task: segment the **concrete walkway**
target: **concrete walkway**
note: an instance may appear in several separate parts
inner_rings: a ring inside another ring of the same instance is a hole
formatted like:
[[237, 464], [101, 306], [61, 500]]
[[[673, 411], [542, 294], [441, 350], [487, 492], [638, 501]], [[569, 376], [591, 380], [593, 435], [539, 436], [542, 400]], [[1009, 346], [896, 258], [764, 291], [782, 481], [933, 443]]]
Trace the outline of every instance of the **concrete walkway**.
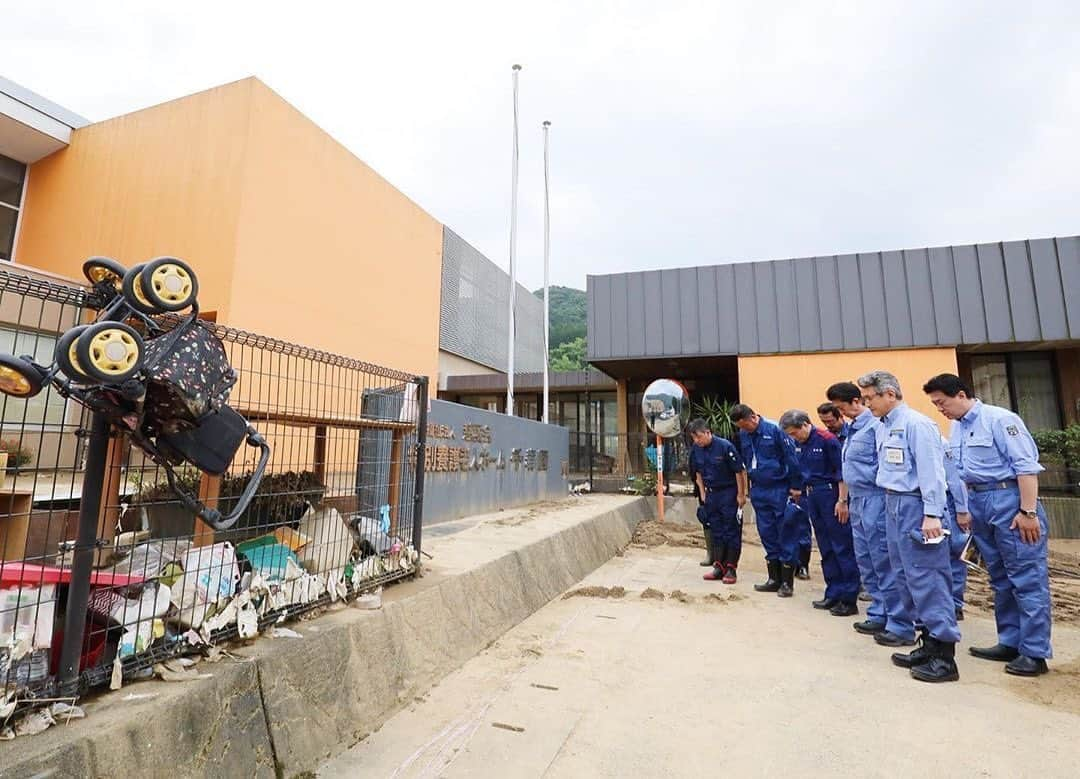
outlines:
[[[1006, 676], [1001, 666], [967, 656], [966, 646], [995, 643], [993, 624], [988, 615], [972, 613], [962, 625], [961, 682], [937, 686], [918, 683], [888, 661], [890, 652], [851, 630], [852, 618], [837, 618], [811, 608], [809, 601], [822, 595], [819, 569], [810, 583], [797, 582], [797, 596], [789, 601], [751, 591], [763, 568], [758, 547], [746, 546], [739, 584], [730, 587], [702, 581], [699, 549], [664, 547], [629, 548], [572, 589], [591, 586], [590, 595], [557, 600], [530, 617], [352, 749], [321, 766], [319, 777], [607, 777], [826, 776], [1075, 777], [1080, 769], [1080, 633], [1075, 626], [1055, 626], [1053, 673], [1034, 681]], [[612, 586], [627, 590], [622, 598], [596, 597]], [[663, 600], [642, 599], [641, 593], [650, 588], [667, 595]], [[669, 596], [675, 589], [684, 592], [686, 603]]]

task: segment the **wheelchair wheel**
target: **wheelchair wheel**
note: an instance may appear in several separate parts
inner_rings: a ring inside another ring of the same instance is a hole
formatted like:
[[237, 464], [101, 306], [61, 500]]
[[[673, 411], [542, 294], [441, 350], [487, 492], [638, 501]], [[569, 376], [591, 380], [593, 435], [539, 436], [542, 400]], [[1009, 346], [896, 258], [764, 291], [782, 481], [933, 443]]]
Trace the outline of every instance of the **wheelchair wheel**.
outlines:
[[43, 385], [43, 378], [35, 367], [23, 358], [8, 354], [0, 354], [0, 392], [13, 397], [30, 397], [39, 393]]
[[118, 262], [108, 257], [92, 257], [84, 262], [82, 269], [85, 277], [94, 285], [105, 282], [110, 283], [117, 292], [121, 291], [123, 279], [128, 270]]
[[54, 358], [62, 373], [70, 379], [77, 382], [88, 382], [92, 380], [81, 367], [76, 352], [76, 343], [79, 336], [88, 329], [89, 325], [80, 325], [70, 329], [58, 339], [55, 351]]
[[144, 363], [144, 343], [140, 335], [130, 326], [117, 322], [105, 321], [88, 326], [75, 341], [75, 347], [78, 365], [90, 379], [103, 383], [118, 384], [136, 375]]
[[141, 271], [145, 268], [145, 264], [139, 264], [134, 266], [125, 273], [122, 283], [122, 292], [128, 304], [137, 311], [146, 315], [152, 315], [162, 313], [161, 309], [155, 306], [147, 297], [141, 282]]
[[194, 271], [183, 261], [170, 257], [159, 257], [146, 264], [139, 275], [141, 289], [149, 303], [160, 310], [171, 312], [180, 311], [194, 304], [198, 291], [198, 282]]

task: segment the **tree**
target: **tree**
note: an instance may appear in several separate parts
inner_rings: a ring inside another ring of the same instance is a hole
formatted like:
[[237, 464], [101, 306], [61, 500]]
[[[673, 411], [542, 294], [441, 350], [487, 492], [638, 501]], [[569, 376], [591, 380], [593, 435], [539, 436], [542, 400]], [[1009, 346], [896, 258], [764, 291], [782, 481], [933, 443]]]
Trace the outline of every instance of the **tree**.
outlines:
[[[549, 343], [550, 351], [553, 357], [556, 348], [566, 343], [586, 336], [586, 321], [587, 313], [586, 296], [584, 291], [566, 287], [552, 286], [550, 290]], [[538, 298], [543, 299], [543, 289], [533, 292]]]
[[550, 367], [551, 371], [567, 371], [582, 370], [587, 367], [586, 358], [586, 340], [583, 336], [559, 345], [551, 350]]

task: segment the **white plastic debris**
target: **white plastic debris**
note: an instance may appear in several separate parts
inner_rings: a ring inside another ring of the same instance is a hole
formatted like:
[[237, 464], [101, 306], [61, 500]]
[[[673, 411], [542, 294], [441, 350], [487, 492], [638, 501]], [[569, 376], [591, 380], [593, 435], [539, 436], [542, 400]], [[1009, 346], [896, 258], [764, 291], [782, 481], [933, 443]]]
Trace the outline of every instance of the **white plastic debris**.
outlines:
[[237, 622], [238, 634], [241, 639], [248, 639], [258, 635], [258, 614], [256, 609], [253, 604], [247, 602], [237, 611]]
[[3, 702], [0, 705], [0, 721], [6, 721], [14, 711], [16, 706], [15, 692], [10, 692], [3, 698]]
[[40, 709], [29, 713], [23, 717], [15, 724], [14, 731], [16, 736], [38, 735], [57, 723], [50, 713], [48, 709]]
[[275, 627], [270, 630], [270, 636], [273, 638], [295, 638], [299, 639], [304, 637], [301, 634], [288, 628]]
[[121, 689], [123, 681], [123, 672], [120, 653], [123, 647], [118, 647], [117, 653], [114, 660], [110, 682], [110, 690], [117, 690]]
[[125, 702], [129, 702], [152, 699], [158, 697], [158, 693], [130, 693], [120, 700]]
[[355, 602], [355, 606], [360, 609], [369, 610], [373, 610], [381, 608], [381, 599], [382, 589], [380, 588], [372, 592], [366, 593], [358, 597]]
[[75, 719], [83, 719], [87, 716], [81, 707], [62, 702], [56, 702], [48, 709], [57, 723], [69, 721]]

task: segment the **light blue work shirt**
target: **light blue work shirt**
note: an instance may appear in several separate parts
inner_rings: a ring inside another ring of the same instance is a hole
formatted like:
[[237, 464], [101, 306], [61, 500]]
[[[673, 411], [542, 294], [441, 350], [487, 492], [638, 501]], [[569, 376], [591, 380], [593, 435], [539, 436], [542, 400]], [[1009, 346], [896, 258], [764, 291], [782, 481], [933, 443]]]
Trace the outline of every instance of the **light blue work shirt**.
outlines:
[[943, 445], [945, 446], [944, 461], [946, 483], [948, 492], [953, 498], [956, 513], [968, 513], [968, 502], [966, 485], [960, 477], [958, 461], [958, 454], [954, 452], [948, 440], [943, 438]]
[[871, 411], [866, 409], [850, 423], [847, 436], [843, 442], [843, 479], [847, 486], [849, 497], [861, 497], [881, 492], [876, 482], [878, 465], [876, 437], [877, 423]]
[[1019, 475], [1036, 475], [1044, 470], [1040, 463], [1037, 446], [1022, 419], [1013, 411], [976, 401], [966, 415], [953, 423], [950, 439], [950, 451], [958, 466], [960, 477], [965, 484], [976, 484], [1012, 480]]
[[913, 410], [905, 404], [901, 404], [879, 420], [876, 435], [878, 460], [877, 485], [887, 490], [903, 493], [921, 492], [924, 516], [943, 517], [946, 503], [946, 488], [944, 462], [944, 448], [941, 434], [934, 422], [924, 415]]

